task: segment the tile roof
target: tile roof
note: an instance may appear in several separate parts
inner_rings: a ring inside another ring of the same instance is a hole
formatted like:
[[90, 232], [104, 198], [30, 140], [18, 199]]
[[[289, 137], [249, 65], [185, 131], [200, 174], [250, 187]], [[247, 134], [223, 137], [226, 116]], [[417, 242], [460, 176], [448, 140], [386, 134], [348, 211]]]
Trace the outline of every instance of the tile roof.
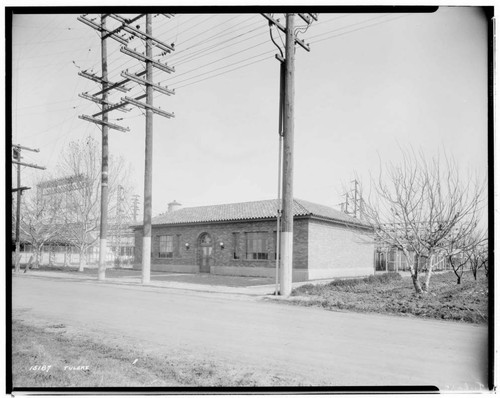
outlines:
[[[152, 225], [161, 225], [214, 222], [265, 219], [271, 219], [276, 218], [278, 199], [265, 200], [249, 202], [215, 205], [185, 208], [181, 208], [171, 212], [167, 212], [153, 218]], [[326, 206], [298, 199], [294, 199], [293, 208], [294, 217], [303, 216], [310, 216], [343, 223], [347, 223], [362, 226], [368, 226], [365, 222], [356, 219], [342, 212]]]

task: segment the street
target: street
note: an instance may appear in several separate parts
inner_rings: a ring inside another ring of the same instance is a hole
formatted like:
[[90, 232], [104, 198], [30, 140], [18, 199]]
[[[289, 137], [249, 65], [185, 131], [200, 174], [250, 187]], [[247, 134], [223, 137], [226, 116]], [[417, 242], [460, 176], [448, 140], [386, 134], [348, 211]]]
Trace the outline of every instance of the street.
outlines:
[[145, 351], [168, 355], [174, 352], [183, 352], [195, 362], [208, 359], [250, 372], [253, 369], [294, 378], [298, 385], [329, 386], [386, 386], [433, 385], [442, 390], [475, 390], [487, 388], [487, 327], [459, 323], [390, 316], [327, 311], [319, 309], [277, 304], [252, 296], [197, 292], [178, 289], [131, 286], [83, 281], [55, 280], [24, 275], [13, 277], [12, 294], [13, 316], [29, 324], [44, 321], [64, 324], [79, 330], [82, 336], [111, 339], [114, 343], [124, 345], [130, 344]]

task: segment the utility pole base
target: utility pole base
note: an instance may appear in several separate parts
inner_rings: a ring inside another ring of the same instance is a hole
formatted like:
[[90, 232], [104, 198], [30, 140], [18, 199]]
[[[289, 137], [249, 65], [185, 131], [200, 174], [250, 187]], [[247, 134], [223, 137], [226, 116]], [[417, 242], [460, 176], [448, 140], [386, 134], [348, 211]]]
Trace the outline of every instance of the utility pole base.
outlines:
[[149, 284], [150, 282], [151, 255], [151, 237], [143, 237], [142, 258], [142, 284]]
[[106, 278], [105, 274], [106, 266], [106, 257], [107, 243], [107, 239], [100, 239], [99, 263], [98, 270], [98, 280], [103, 282]]
[[292, 289], [292, 268], [293, 236], [293, 232], [284, 232], [284, 230], [281, 234], [282, 260], [282, 265], [280, 269], [280, 295], [286, 297], [290, 296]]

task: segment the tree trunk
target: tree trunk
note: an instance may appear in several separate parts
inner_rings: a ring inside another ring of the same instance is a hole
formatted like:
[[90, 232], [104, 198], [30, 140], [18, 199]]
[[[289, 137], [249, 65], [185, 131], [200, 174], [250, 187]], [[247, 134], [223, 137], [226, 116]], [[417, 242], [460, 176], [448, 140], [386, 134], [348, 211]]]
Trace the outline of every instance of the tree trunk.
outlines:
[[81, 249], [80, 252], [79, 264], [79, 268], [78, 270], [79, 272], [83, 272], [86, 266], [86, 260], [85, 249]]
[[461, 276], [458, 276], [457, 274], [457, 285], [460, 285], [461, 283]]
[[429, 291], [429, 289], [430, 281], [433, 269], [433, 262], [434, 256], [432, 253], [429, 257], [429, 264], [428, 264], [426, 276], [424, 284], [424, 289], [423, 287], [424, 292], [428, 293]]
[[54, 266], [55, 264], [55, 253], [53, 247], [50, 247], [49, 252], [49, 266]]
[[418, 275], [412, 275], [412, 278], [413, 284], [417, 294], [420, 294], [424, 292], [422, 288], [421, 284], [419, 280]]
[[25, 271], [25, 273], [29, 270], [31, 265], [32, 265], [33, 261], [33, 254], [32, 254], [29, 259], [28, 263], [26, 265], [24, 273]]
[[38, 269], [42, 261], [43, 255], [42, 251], [43, 247], [43, 244], [41, 245], [35, 249], [35, 261], [34, 261], [32, 269]]
[[416, 257], [416, 263], [414, 260], [414, 272], [412, 275], [413, 283], [417, 294], [421, 294], [424, 292], [421, 285], [418, 275], [419, 275], [420, 265], [420, 257], [418, 254]]
[[418, 275], [418, 257], [416, 263], [415, 260], [406, 249], [403, 248], [403, 253], [407, 261], [407, 262], [414, 287], [417, 294], [421, 294], [422, 292], [422, 287], [419, 280]]
[[20, 261], [21, 257], [20, 252], [18, 256], [16, 252], [15, 251], [13, 255], [14, 263], [14, 270], [16, 273], [20, 272]]

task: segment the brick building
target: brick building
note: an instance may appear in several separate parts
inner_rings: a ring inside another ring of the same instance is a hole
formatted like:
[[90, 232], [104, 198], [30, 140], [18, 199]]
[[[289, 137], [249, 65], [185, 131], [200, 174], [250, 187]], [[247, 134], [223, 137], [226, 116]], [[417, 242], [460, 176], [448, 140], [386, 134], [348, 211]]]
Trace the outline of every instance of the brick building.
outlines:
[[[223, 275], [260, 276], [274, 276], [276, 263], [277, 200], [260, 201], [187, 208], [181, 208], [177, 202], [169, 203], [169, 211], [152, 219], [152, 238], [151, 269], [157, 271], [188, 272], [206, 272]], [[295, 199], [293, 204], [294, 218], [293, 265], [293, 281], [302, 281], [322, 278], [364, 276], [374, 274], [374, 248], [373, 235], [369, 226], [361, 221], [329, 207], [302, 200]], [[139, 268], [142, 261], [142, 226], [135, 226], [135, 267]]]

